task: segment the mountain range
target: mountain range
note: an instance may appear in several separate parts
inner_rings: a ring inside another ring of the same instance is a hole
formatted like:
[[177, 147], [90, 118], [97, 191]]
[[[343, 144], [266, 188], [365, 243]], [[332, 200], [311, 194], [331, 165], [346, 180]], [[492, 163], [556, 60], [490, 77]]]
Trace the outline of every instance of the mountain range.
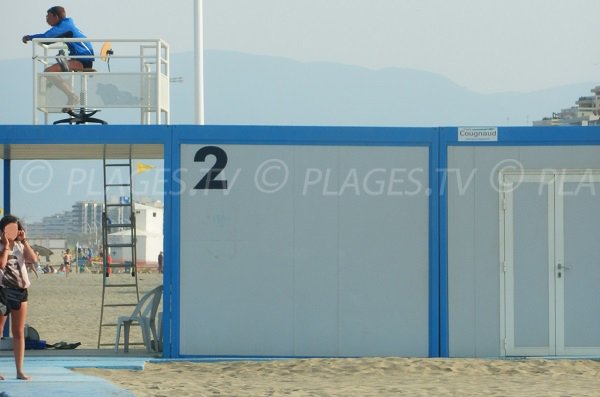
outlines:
[[[527, 125], [562, 109], [571, 107], [579, 97], [589, 95], [596, 82], [580, 83], [529, 92], [478, 93], [456, 84], [444, 76], [425, 71], [397, 68], [374, 70], [361, 67], [329, 62], [302, 62], [284, 58], [223, 51], [205, 51], [205, 124], [252, 125], [400, 126], [482, 126]], [[3, 78], [0, 100], [0, 124], [30, 124], [32, 119], [32, 68], [30, 59], [0, 60], [0, 74]], [[194, 53], [179, 53], [171, 55], [171, 77], [179, 77], [171, 85], [171, 124], [192, 124], [194, 120]], [[121, 122], [117, 120], [107, 120], [113, 125]]]

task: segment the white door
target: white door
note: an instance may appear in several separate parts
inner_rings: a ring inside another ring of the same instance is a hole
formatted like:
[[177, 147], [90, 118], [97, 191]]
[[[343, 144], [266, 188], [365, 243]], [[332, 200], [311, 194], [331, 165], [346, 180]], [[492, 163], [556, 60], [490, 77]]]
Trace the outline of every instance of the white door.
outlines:
[[504, 340], [503, 351], [505, 355], [543, 356], [560, 355], [600, 355], [600, 174], [580, 171], [532, 171], [519, 173], [505, 173], [501, 175], [503, 191], [501, 195], [501, 255], [503, 263], [501, 267], [502, 320]]
[[557, 175], [556, 210], [556, 281], [557, 298], [556, 311], [557, 325], [556, 334], [556, 355], [600, 355], [600, 174], [589, 172], [564, 174]]
[[503, 174], [504, 191], [501, 197], [501, 238], [504, 242], [500, 257], [504, 256], [501, 268], [504, 298], [504, 349], [506, 355], [546, 356], [555, 354], [555, 324], [554, 249], [554, 181], [554, 175], [520, 174]]

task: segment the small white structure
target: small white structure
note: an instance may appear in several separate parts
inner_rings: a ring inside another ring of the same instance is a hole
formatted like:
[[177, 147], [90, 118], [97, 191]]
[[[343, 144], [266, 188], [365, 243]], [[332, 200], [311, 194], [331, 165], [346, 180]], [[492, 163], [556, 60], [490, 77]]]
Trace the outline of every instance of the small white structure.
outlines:
[[[67, 243], [65, 239], [47, 238], [32, 238], [34, 239], [29, 239], [30, 243], [39, 245], [49, 249], [53, 252], [53, 256], [49, 257], [50, 261], [58, 262], [62, 262], [62, 258], [61, 254], [67, 247]], [[46, 262], [46, 258], [47, 257], [43, 256], [40, 258], [42, 262]]]
[[[163, 208], [135, 203], [136, 227], [136, 249], [137, 263], [138, 267], [156, 267], [159, 253], [163, 250]], [[118, 248], [112, 248], [111, 254], [113, 261], [117, 263], [131, 261], [131, 252], [130, 248]], [[126, 230], [109, 234], [108, 237], [110, 243], [129, 243], [130, 237], [130, 231]]]

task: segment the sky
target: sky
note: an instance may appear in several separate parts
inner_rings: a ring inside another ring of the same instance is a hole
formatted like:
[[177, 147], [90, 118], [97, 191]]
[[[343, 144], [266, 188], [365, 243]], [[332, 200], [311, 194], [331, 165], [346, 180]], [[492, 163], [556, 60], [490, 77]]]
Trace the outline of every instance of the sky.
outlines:
[[[44, 216], [54, 215], [67, 211], [71, 211], [73, 204], [78, 201], [90, 201], [103, 202], [104, 198], [102, 160], [51, 160], [38, 159], [34, 160], [11, 160], [11, 211], [26, 223], [41, 221]], [[132, 177], [134, 201], [150, 203], [163, 200], [165, 175], [162, 160], [133, 160], [134, 175]], [[113, 188], [107, 196], [115, 203], [118, 199]], [[140, 172], [138, 164], [148, 165], [153, 168]], [[0, 185], [0, 193], [3, 194], [3, 189]], [[0, 171], [4, 165], [0, 162]], [[130, 180], [126, 177], [123, 181]]]
[[[276, 56], [309, 62], [316, 61], [335, 62], [377, 69], [393, 67], [424, 70], [440, 74], [473, 91], [484, 93], [512, 91], [525, 92], [580, 82], [596, 81], [600, 71], [600, 54], [595, 50], [597, 17], [600, 13], [600, 1], [596, 0], [204, 0], [204, 49], [239, 51], [252, 54]], [[63, 0], [61, 4], [87, 36], [93, 38], [161, 38], [168, 42], [173, 53], [193, 51], [193, 0], [105, 0], [98, 2], [79, 0]], [[12, 16], [4, 19], [0, 32], [4, 39], [0, 59], [31, 57], [31, 47], [20, 42], [24, 34], [38, 33], [46, 30], [45, 11], [54, 4], [39, 0], [2, 0], [6, 10], [11, 10]]]
[[[205, 50], [220, 50], [281, 57], [306, 62], [333, 62], [375, 69], [392, 68], [414, 69], [437, 73], [474, 92], [491, 93], [511, 91], [526, 92], [570, 84], [600, 81], [600, 54], [596, 49], [597, 17], [600, 13], [600, 0], [203, 0]], [[100, 2], [81, 0], [63, 0], [59, 2], [88, 37], [96, 39], [124, 39], [160, 38], [168, 42], [172, 53], [192, 52], [194, 48], [193, 25], [194, 0], [104, 0]], [[69, 209], [74, 200], [99, 198], [97, 184], [91, 189], [77, 179], [81, 174], [73, 173], [73, 166], [52, 162], [54, 182], [45, 190], [31, 192], [20, 184], [14, 190], [13, 209], [32, 220], [39, 220], [42, 216]], [[2, 0], [3, 9], [11, 12], [0, 26], [0, 34], [3, 38], [0, 60], [31, 58], [31, 45], [20, 42], [23, 35], [42, 32], [48, 29], [45, 20], [46, 10], [57, 3], [38, 0]], [[160, 170], [139, 177], [149, 179], [151, 188], [141, 194], [160, 199]], [[100, 167], [96, 164], [85, 167], [92, 180], [97, 181]], [[56, 188], [71, 191], [66, 199], [56, 197]], [[15, 164], [13, 178], [18, 178], [25, 165]], [[73, 181], [66, 185], [60, 181]]]

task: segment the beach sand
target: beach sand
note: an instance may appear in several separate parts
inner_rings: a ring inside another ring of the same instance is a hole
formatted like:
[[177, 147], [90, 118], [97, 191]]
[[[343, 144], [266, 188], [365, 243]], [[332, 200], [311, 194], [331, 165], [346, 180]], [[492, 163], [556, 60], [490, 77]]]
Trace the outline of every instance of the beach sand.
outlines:
[[[263, 361], [237, 361], [205, 363], [182, 361], [158, 363], [147, 363], [143, 371], [89, 369], [75, 369], [80, 372], [104, 378], [131, 391], [138, 396], [399, 396], [600, 396], [600, 362], [592, 360], [536, 360], [431, 359], [421, 358], [352, 358], [348, 359], [298, 359]], [[87, 273], [66, 276], [62, 274], [44, 274], [38, 279], [32, 273], [27, 323], [34, 327], [47, 343], [66, 342], [82, 342], [80, 348], [96, 349], [102, 293], [102, 275]], [[140, 293], [146, 292], [163, 281], [160, 273], [139, 274]], [[114, 328], [105, 329], [106, 341], [111, 342], [114, 337]], [[130, 280], [129, 276], [117, 275], [125, 280]], [[114, 277], [109, 281], [117, 282], [118, 278]]]
[[[70, 273], [68, 277], [61, 273], [53, 274], [41, 274], [38, 279], [33, 273], [29, 273], [30, 281], [28, 311], [26, 323], [33, 327], [39, 333], [40, 339], [45, 340], [49, 345], [62, 341], [69, 343], [81, 342], [80, 349], [97, 349], [102, 299], [102, 274], [85, 272], [86, 273]], [[134, 287], [107, 289], [106, 303], [113, 303], [117, 301], [128, 303], [136, 302]], [[138, 273], [138, 285], [140, 297], [155, 286], [162, 284], [162, 274], [156, 273]], [[114, 322], [119, 314], [124, 315], [129, 314], [133, 311], [133, 307], [118, 308], [119, 313], [106, 309], [103, 323]], [[114, 348], [115, 326], [110, 327], [103, 327], [102, 342], [108, 344], [104, 348]], [[134, 283], [134, 279], [128, 274], [113, 274], [108, 279], [108, 283]], [[141, 340], [141, 334], [138, 327], [131, 327], [132, 342]]]
[[600, 396], [600, 363], [592, 360], [525, 360], [521, 361], [464, 359], [363, 358], [352, 359], [296, 359], [276, 361], [201, 363], [182, 362], [148, 363], [143, 371], [84, 369], [76, 371], [101, 377], [130, 390], [137, 396], [459, 396]]

